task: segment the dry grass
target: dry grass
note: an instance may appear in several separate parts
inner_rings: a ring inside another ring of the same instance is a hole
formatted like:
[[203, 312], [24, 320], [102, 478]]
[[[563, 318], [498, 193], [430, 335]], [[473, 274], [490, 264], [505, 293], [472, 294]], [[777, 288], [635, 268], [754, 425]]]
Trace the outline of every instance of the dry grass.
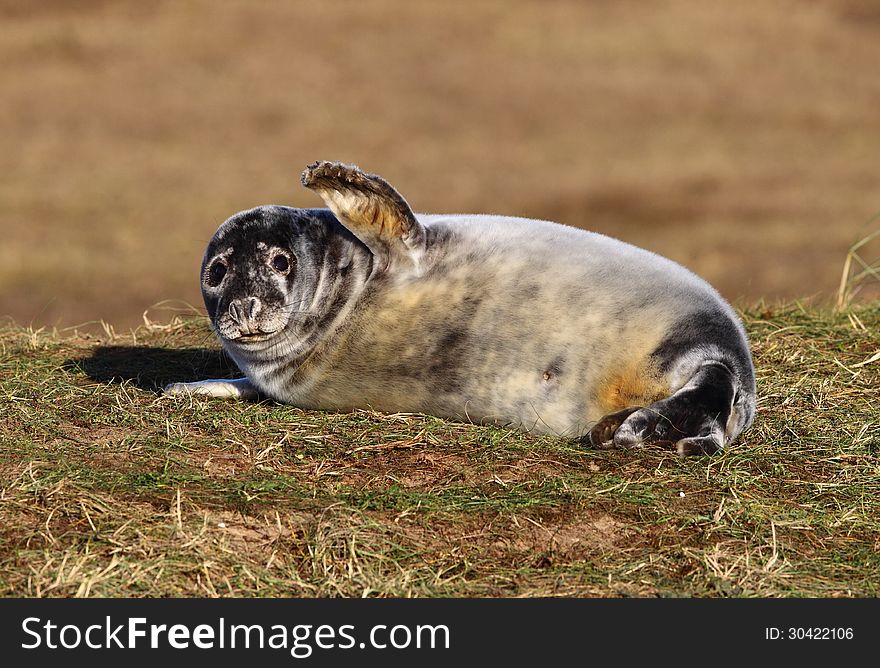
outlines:
[[484, 2], [229, 2], [41, 1], [0, 0], [3, 33], [0, 76], [0, 312], [26, 324], [68, 325], [102, 318], [121, 328], [137, 325], [145, 308], [168, 296], [200, 304], [196, 273], [204, 245], [220, 221], [237, 210], [268, 202], [315, 206], [319, 200], [297, 185], [298, 170], [316, 158], [345, 159], [383, 174], [399, 187], [418, 211], [496, 211], [550, 218], [621, 237], [677, 259], [712, 281], [728, 298], [835, 296], [840, 259], [880, 207], [876, 186], [880, 133], [880, 17], [872, 1], [848, 0], [710, 3], [668, 0], [653, 3], [489, 0]]
[[880, 411], [876, 391], [880, 378], [880, 309], [854, 306], [837, 313], [793, 306], [757, 308], [745, 314], [759, 373], [760, 417], [738, 446], [717, 457], [684, 459], [659, 449], [630, 452], [588, 451], [560, 439], [531, 437], [510, 430], [457, 424], [419, 415], [327, 414], [268, 403], [250, 404], [159, 396], [155, 388], [168, 381], [235, 373], [218, 352], [202, 319], [140, 329], [131, 337], [82, 337], [8, 327], [0, 333], [0, 596], [880, 596]]
[[876, 291], [880, 282], [880, 228], [851, 246], [847, 253], [841, 276], [836, 305], [839, 310], [849, 306], [862, 293]]

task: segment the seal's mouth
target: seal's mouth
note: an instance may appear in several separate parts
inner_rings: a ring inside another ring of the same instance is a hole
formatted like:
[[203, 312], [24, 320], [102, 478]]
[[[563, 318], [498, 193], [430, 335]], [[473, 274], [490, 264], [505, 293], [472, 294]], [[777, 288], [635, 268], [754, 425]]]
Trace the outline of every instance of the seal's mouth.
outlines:
[[232, 331], [234, 332], [219, 332], [221, 337], [228, 341], [240, 343], [254, 343], [267, 341], [276, 336], [278, 331], [266, 332], [261, 331], [251, 332]]
[[281, 334], [288, 324], [285, 314], [280, 311], [276, 313], [268, 313], [260, 314], [255, 317], [246, 317], [236, 312], [237, 318], [229, 311], [212, 321], [214, 330], [221, 339], [227, 342], [244, 344], [264, 342], [274, 338]]
[[245, 341], [259, 341], [264, 340], [270, 337], [271, 335], [263, 333], [256, 333], [240, 334], [236, 340]]

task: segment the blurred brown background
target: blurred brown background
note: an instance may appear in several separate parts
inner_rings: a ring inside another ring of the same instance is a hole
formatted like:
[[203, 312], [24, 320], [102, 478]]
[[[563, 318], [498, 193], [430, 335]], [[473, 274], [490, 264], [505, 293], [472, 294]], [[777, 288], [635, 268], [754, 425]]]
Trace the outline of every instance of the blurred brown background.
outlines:
[[320, 206], [319, 199], [298, 185], [299, 171], [314, 159], [341, 159], [383, 175], [400, 189], [417, 211], [503, 213], [547, 218], [616, 236], [672, 257], [709, 279], [729, 298], [746, 304], [760, 298], [833, 297], [847, 247], [879, 225], [867, 223], [880, 207], [880, 3], [872, 0], [614, 1], [279, 2], [223, 1], [0, 0], [0, 312], [24, 324], [65, 326], [102, 318], [120, 328], [138, 324], [144, 311], [161, 300], [179, 299], [201, 306], [197, 275], [203, 247], [221, 221], [236, 211], [263, 203]]

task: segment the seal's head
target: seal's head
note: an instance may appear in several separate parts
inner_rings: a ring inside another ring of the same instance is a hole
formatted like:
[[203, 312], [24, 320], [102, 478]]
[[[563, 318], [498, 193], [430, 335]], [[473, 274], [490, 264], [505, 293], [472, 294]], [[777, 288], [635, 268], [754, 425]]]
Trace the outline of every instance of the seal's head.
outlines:
[[351, 290], [350, 275], [362, 273], [348, 271], [367, 251], [325, 210], [299, 209], [277, 206], [263, 206], [236, 214], [222, 224], [208, 245], [201, 268], [201, 287], [206, 309], [216, 332], [225, 346], [238, 348], [284, 339], [291, 343], [303, 340]]
[[301, 305], [296, 297], [296, 286], [308, 290], [308, 260], [304, 272], [299, 265], [304, 258], [294, 215], [282, 207], [259, 207], [235, 215], [223, 223], [209, 244], [202, 263], [201, 284], [204, 301], [214, 329], [223, 341], [265, 340], [284, 330], [294, 313]]

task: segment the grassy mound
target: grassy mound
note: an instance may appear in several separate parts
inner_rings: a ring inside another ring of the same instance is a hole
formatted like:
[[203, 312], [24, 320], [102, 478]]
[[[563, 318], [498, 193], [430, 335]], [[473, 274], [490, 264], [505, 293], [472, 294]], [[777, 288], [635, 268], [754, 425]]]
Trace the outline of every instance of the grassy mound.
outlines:
[[880, 596], [880, 309], [863, 307], [834, 313], [795, 306], [758, 309], [744, 315], [759, 371], [759, 418], [738, 444], [720, 456], [685, 459], [655, 447], [635, 452], [590, 452], [561, 439], [532, 437], [506, 429], [457, 424], [419, 415], [325, 414], [269, 403], [253, 404], [163, 397], [155, 389], [168, 381], [237, 375], [218, 352], [205, 322], [191, 321], [101, 340], [6, 328], [0, 331], [0, 596]]

